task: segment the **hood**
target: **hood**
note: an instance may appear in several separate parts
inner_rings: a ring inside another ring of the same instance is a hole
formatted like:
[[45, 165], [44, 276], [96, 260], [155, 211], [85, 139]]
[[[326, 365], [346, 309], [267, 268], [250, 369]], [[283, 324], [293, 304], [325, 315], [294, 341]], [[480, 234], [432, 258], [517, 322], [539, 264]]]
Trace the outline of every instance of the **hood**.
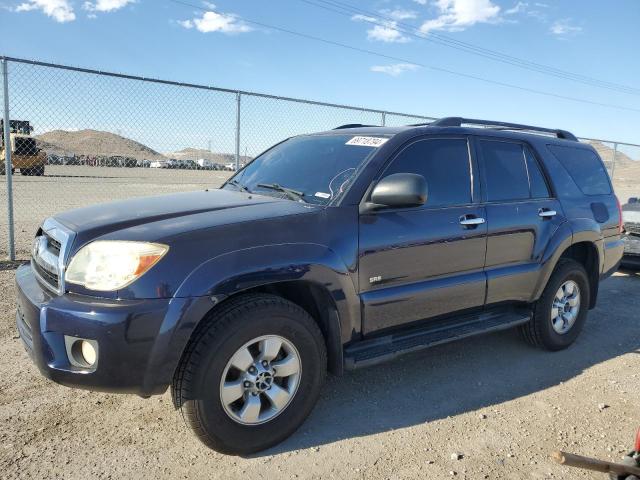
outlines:
[[[306, 204], [260, 195], [217, 189], [215, 190], [190, 192], [132, 199], [80, 208], [56, 214], [54, 218], [78, 234], [79, 239], [87, 240], [118, 231], [144, 230], [150, 237], [183, 232], [210, 226], [292, 214], [307, 211], [310, 206]], [[154, 229], [158, 231], [153, 235]]]

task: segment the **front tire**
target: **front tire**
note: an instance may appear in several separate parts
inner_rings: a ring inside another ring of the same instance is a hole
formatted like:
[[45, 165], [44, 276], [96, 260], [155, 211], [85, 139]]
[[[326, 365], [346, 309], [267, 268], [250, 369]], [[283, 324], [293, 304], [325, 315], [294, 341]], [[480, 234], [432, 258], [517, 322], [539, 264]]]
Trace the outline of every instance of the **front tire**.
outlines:
[[586, 319], [590, 302], [590, 290], [587, 272], [581, 264], [571, 259], [561, 259], [552, 274], [540, 298], [534, 305], [534, 310], [532, 320], [521, 327], [521, 332], [528, 343], [552, 351], [565, 349], [575, 341], [583, 327]]
[[289, 436], [303, 423], [317, 401], [326, 373], [326, 350], [321, 331], [308, 313], [300, 307], [278, 296], [265, 294], [252, 294], [233, 299], [223, 305], [198, 329], [184, 356], [175, 378], [173, 388], [174, 401], [180, 408], [185, 421], [203, 443], [216, 451], [229, 454], [248, 454], [274, 446]]

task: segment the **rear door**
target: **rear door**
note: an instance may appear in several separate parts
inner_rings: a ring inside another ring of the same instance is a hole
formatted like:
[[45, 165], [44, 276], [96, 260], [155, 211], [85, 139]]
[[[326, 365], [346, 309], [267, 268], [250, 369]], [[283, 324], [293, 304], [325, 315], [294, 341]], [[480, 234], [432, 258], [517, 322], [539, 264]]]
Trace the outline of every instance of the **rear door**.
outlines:
[[477, 138], [476, 145], [482, 178], [483, 200], [486, 211], [488, 232], [485, 271], [487, 275], [487, 305], [508, 301], [530, 301], [537, 280], [543, 254], [554, 232], [564, 220], [559, 201], [553, 197], [540, 163], [529, 145], [516, 141], [491, 138]]
[[359, 281], [363, 313], [363, 329], [366, 334], [457, 311], [484, 306], [486, 281], [483, 270], [486, 246], [486, 229], [484, 208], [479, 205], [479, 183], [475, 165], [470, 156], [470, 146], [466, 137], [439, 138], [427, 137], [413, 142], [401, 150], [386, 168], [380, 178], [397, 173], [413, 173], [422, 175], [428, 183], [428, 197], [425, 206], [380, 210], [361, 214], [359, 224]]

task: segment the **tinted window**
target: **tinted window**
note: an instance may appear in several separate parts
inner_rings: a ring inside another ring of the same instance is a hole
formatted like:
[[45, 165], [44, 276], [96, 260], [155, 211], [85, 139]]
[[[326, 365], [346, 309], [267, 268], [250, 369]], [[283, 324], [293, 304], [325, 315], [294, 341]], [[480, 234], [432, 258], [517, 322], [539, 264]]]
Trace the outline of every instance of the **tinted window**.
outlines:
[[567, 170], [577, 185], [584, 194], [589, 195], [611, 194], [611, 187], [609, 182], [608, 175], [602, 163], [595, 153], [589, 149], [549, 145], [548, 148]]
[[543, 174], [542, 173], [539, 165], [533, 154], [529, 148], [525, 147], [525, 153], [530, 184], [531, 193], [531, 197], [536, 198], [546, 198], [550, 196], [547, 184]]
[[483, 161], [488, 201], [500, 201], [526, 199], [530, 198], [529, 184], [522, 144], [503, 142], [480, 140], [479, 145]]
[[468, 149], [466, 139], [435, 139], [418, 141], [404, 149], [385, 171], [385, 176], [397, 173], [414, 173], [422, 175], [426, 179], [428, 186], [427, 206], [440, 206], [466, 204], [471, 203], [471, 181]]

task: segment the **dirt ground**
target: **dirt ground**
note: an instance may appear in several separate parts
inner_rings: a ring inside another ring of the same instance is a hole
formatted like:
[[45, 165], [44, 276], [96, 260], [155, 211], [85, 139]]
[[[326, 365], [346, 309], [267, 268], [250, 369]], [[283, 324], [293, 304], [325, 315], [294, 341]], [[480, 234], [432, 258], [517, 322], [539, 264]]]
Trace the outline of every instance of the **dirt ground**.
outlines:
[[504, 332], [437, 347], [376, 367], [348, 373], [341, 378], [329, 377], [317, 407], [299, 431], [278, 447], [249, 458], [225, 456], [206, 449], [190, 433], [172, 407], [169, 394], [145, 400], [134, 396], [93, 393], [59, 386], [42, 378], [24, 351], [14, 325], [13, 269], [0, 272], [0, 478], [45, 479], [127, 478], [290, 479], [318, 478], [355, 479], [447, 478], [490, 479], [554, 479], [605, 478], [604, 474], [594, 474], [552, 464], [548, 455], [554, 448], [606, 459], [618, 459], [630, 448], [635, 430], [640, 424], [640, 372], [638, 360], [640, 341], [640, 274], [620, 272], [603, 284], [597, 309], [591, 312], [584, 331], [575, 344], [565, 352], [547, 353], [523, 344], [515, 332]]

